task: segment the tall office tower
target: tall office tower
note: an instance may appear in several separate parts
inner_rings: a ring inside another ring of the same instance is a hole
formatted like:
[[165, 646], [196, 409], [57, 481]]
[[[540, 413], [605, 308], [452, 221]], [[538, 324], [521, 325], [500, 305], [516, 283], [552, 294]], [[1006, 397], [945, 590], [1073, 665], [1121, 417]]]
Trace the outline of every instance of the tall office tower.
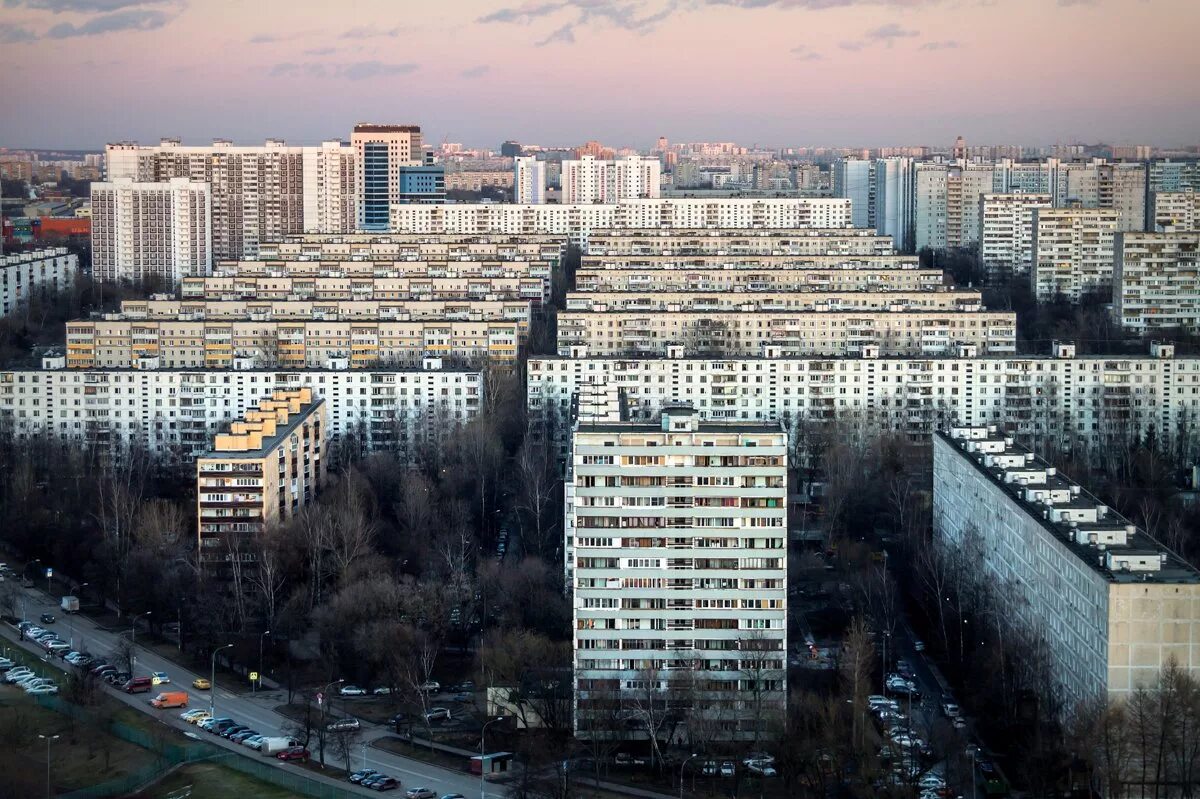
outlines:
[[328, 436], [325, 402], [306, 387], [276, 391], [246, 413], [244, 419], [233, 422], [228, 432], [215, 435], [212, 449], [197, 460], [198, 551], [201, 568], [225, 571], [232, 562], [249, 565], [255, 561], [256, 539], [269, 527], [293, 518], [314, 499], [325, 476], [324, 444]]
[[[918, 163], [915, 168], [915, 196], [914, 249], [919, 252], [924, 249], [946, 249], [949, 245], [950, 223], [949, 216], [951, 168], [944, 164], [930, 163]], [[962, 201], [956, 197], [956, 204]]]
[[1189, 189], [1176, 192], [1153, 192], [1151, 203], [1153, 216], [1153, 230], [1162, 232], [1169, 231], [1193, 231], [1200, 230], [1200, 191]]
[[507, 140], [501, 144], [500, 153], [502, 157], [517, 157], [522, 155], [523, 150], [522, 146], [519, 142], [512, 140]]
[[166, 182], [142, 183], [126, 177], [105, 182], [91, 184], [92, 231], [91, 237], [93, 277], [100, 281], [137, 280], [155, 277], [173, 284], [188, 276], [200, 276], [210, 273], [213, 256], [211, 224], [212, 198], [209, 184], [177, 177]]
[[874, 226], [874, 216], [872, 212], [872, 199], [874, 195], [874, 187], [873, 172], [874, 162], [866, 159], [840, 159], [834, 163], [832, 179], [834, 196], [851, 200], [852, 226], [863, 228]]
[[1098, 166], [1098, 185], [1099, 207], [1117, 210], [1119, 214], [1118, 229], [1124, 232], [1146, 230], [1147, 169], [1144, 163], [1119, 163], [1117, 164], [1103, 164]]
[[1023, 446], [992, 427], [954, 427], [933, 437], [933, 494], [934, 546], [953, 552], [981, 585], [991, 586], [990, 605], [1006, 636], [1025, 635], [1038, 639], [1064, 718], [1089, 701], [1127, 699], [1139, 688], [1152, 686], [1171, 662], [1194, 677], [1200, 676], [1200, 650], [1190, 643], [1200, 637], [1200, 572]]
[[614, 160], [601, 160], [592, 155], [583, 155], [580, 159], [562, 161], [561, 182], [561, 204], [613, 203], [623, 199], [639, 199], [656, 198], [660, 196], [661, 163], [656, 159], [630, 156]]
[[[262, 146], [239, 146], [221, 138], [206, 146], [184, 146], [176, 139], [164, 139], [156, 146], [144, 146], [127, 142], [107, 145], [105, 158], [107, 181], [125, 177], [143, 183], [164, 182], [177, 177], [210, 184], [211, 190], [213, 256], [217, 258], [255, 257], [261, 242], [316, 229], [321, 223], [327, 226], [318, 232], [346, 232], [341, 213], [348, 197], [332, 189], [338, 181], [330, 176], [329, 169], [345, 169], [345, 159], [353, 156], [350, 148], [340, 147], [342, 159], [335, 156], [339, 146], [329, 141], [318, 147], [290, 146], [279, 140], [269, 140]], [[326, 167], [326, 177], [310, 174], [306, 166]], [[349, 202], [353, 205], [353, 189], [349, 190]]]
[[519, 156], [514, 158], [514, 202], [518, 204], [539, 204], [545, 202], [546, 176], [545, 163], [532, 156]]
[[1114, 270], [1114, 315], [1119, 323], [1130, 332], [1140, 336], [1151, 335], [1161, 332], [1169, 335], [1181, 330], [1193, 336], [1200, 332], [1200, 256], [1200, 231], [1157, 232], [1124, 232], [1117, 235], [1115, 244], [1116, 258]]
[[779, 719], [786, 703], [787, 598], [786, 482], [787, 438], [779, 423], [702, 422], [690, 406], [664, 406], [659, 424], [580, 421], [574, 432], [567, 487], [565, 565], [573, 596], [575, 719], [577, 737], [642, 738], [647, 732], [628, 723], [649, 706], [667, 707], [721, 740], [754, 740]]
[[358, 212], [358, 228], [370, 231], [385, 231], [388, 227], [390, 205], [400, 202], [399, 167], [421, 167], [424, 163], [421, 130], [417, 125], [388, 125], [361, 123], [354, 126], [351, 141], [356, 161], [356, 189]]
[[1085, 208], [1034, 208], [1031, 268], [1031, 287], [1038, 301], [1049, 302], [1060, 296], [1077, 303], [1086, 292], [1101, 291], [1107, 293], [1113, 286], [1114, 239], [1119, 223], [1119, 212], [1113, 209]]
[[356, 180], [353, 151], [338, 140], [330, 140], [322, 143], [320, 147], [303, 147], [303, 225], [305, 233], [351, 233], [356, 227], [355, 189]]
[[1032, 260], [1032, 245], [1034, 208], [1051, 208], [1051, 198], [1049, 194], [1010, 193], [1006, 194], [985, 194], [981, 200], [980, 213], [980, 260], [989, 281], [1001, 281], [1012, 278], [1028, 277]]
[[877, 158], [874, 169], [874, 216], [875, 228], [878, 233], [892, 236], [901, 252], [910, 252], [914, 251], [915, 185], [913, 159], [908, 157]]

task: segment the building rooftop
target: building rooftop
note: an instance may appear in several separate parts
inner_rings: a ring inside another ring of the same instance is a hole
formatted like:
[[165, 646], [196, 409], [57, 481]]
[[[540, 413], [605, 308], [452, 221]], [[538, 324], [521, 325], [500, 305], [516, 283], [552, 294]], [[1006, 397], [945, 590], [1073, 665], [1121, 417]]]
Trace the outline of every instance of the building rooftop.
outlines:
[[13, 266], [38, 260], [66, 256], [70, 254], [67, 248], [63, 247], [47, 248], [0, 255], [0, 267]]
[[260, 401], [258, 408], [249, 410], [244, 420], [234, 421], [229, 432], [215, 435], [213, 448], [199, 457], [209, 459], [257, 459], [263, 457], [277, 446], [324, 404], [324, 399], [313, 396], [310, 388], [301, 388], [275, 391], [271, 396]]
[[1170, 550], [1031, 451], [1003, 434], [994, 426], [957, 426], [936, 434], [1006, 494], [1014, 503], [1084, 562], [1113, 582], [1200, 583], [1200, 572]]

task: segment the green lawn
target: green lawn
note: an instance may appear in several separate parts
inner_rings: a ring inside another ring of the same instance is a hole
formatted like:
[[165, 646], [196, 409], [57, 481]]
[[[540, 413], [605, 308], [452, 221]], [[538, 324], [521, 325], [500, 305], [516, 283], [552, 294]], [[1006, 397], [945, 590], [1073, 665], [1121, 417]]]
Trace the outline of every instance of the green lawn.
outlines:
[[132, 799], [206, 799], [228, 799], [233, 796], [242, 799], [292, 799], [300, 796], [225, 767], [210, 763], [198, 763], [182, 767], [148, 789], [136, 795]]

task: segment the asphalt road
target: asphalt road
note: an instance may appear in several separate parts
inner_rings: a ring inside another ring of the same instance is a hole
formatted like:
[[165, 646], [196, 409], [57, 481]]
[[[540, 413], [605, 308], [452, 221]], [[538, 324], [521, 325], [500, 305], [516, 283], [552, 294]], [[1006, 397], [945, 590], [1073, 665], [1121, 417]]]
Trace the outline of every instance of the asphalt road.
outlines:
[[[290, 721], [271, 707], [284, 701], [278, 693], [264, 692], [256, 696], [234, 694], [216, 684], [214, 692], [196, 690], [190, 687], [193, 680], [202, 676], [139, 646], [136, 653], [135, 677], [158, 671], [166, 671], [171, 680], [170, 690], [187, 690], [190, 709], [208, 708], [211, 700], [214, 704], [215, 715], [233, 718], [265, 735], [283, 735]], [[425, 786], [440, 794], [460, 793], [468, 797], [480, 796], [480, 783], [477, 777], [370, 747], [371, 742], [391, 734], [391, 730], [364, 721], [361, 741], [368, 744], [365, 751], [361, 745], [356, 746], [352, 759], [354, 770], [365, 766], [390, 774], [400, 780], [404, 789]], [[65, 641], [70, 637], [72, 623], [75, 643], [98, 657], [114, 651], [119, 634], [99, 628], [88, 618], [77, 614], [71, 619], [64, 618], [56, 603], [43, 592], [26, 588], [25, 618], [35, 621], [42, 612], [52, 612], [59, 620], [52, 627]], [[201, 739], [243, 755], [290, 770], [299, 768], [264, 756], [253, 750], [199, 730], [179, 719], [182, 709], [156, 710], [148, 703], [159, 691], [132, 695], [104, 686], [112, 696], [178, 730], [200, 735]], [[333, 779], [340, 787], [371, 795], [376, 793], [352, 785], [343, 779]], [[19, 634], [4, 623], [0, 628], [9, 640], [16, 642]], [[327, 748], [326, 766], [339, 773]], [[35, 643], [24, 642], [28, 651], [42, 654]], [[73, 667], [54, 658], [55, 662], [68, 669]], [[494, 794], [498, 795], [503, 791], [495, 787]]]

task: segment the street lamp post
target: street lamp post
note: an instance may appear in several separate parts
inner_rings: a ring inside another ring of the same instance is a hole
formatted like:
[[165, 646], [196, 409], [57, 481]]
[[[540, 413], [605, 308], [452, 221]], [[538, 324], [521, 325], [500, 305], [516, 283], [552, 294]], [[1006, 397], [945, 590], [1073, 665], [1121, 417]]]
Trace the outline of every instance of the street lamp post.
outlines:
[[50, 746], [52, 741], [57, 739], [61, 736], [57, 734], [51, 735], [47, 735], [39, 734], [39, 738], [45, 740], [47, 745], [46, 772], [46, 793], [47, 799], [52, 799], [53, 793], [51, 783], [50, 758]]
[[254, 684], [253, 692], [256, 693], [259, 685], [261, 683], [263, 670], [263, 640], [265, 636], [269, 636], [271, 632], [269, 629], [260, 634], [259, 659], [258, 679], [256, 679]]
[[485, 764], [486, 748], [485, 744], [487, 727], [492, 724], [503, 720], [503, 717], [496, 717], [486, 722], [483, 726], [481, 731], [480, 758], [480, 799], [486, 799], [485, 786]]
[[216, 691], [215, 678], [215, 660], [218, 652], [233, 646], [232, 643], [218, 647], [212, 651], [210, 669], [210, 682], [209, 686], [210, 696], [210, 703], [209, 716], [215, 718], [215, 695]]
[[137, 621], [143, 616], [147, 617], [152, 614], [152, 611], [148, 611], [134, 616], [131, 623], [131, 636], [130, 669], [131, 678], [135, 676], [136, 666], [136, 629]]
[[329, 691], [331, 687], [345, 682], [344, 678], [328, 682], [319, 695], [318, 701], [322, 709], [322, 713], [321, 726], [318, 740], [320, 745], [321, 768], [324, 768], [324, 753], [325, 739], [328, 732], [328, 708], [332, 703], [332, 699], [329, 695]]
[[699, 756], [699, 753], [694, 753], [682, 762], [680, 769], [679, 792], [679, 798], [683, 799], [684, 787], [684, 772], [687, 765], [691, 760]]

